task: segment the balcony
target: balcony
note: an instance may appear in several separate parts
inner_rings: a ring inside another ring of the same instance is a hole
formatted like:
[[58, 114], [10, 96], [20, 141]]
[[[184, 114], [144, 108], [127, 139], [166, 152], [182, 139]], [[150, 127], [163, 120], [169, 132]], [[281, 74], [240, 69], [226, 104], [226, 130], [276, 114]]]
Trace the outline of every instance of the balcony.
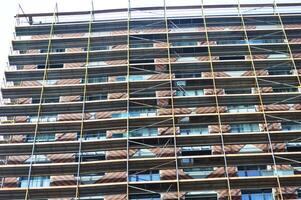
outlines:
[[260, 132], [259, 125], [260, 124], [253, 124], [247, 123], [249, 124], [231, 124], [231, 133], [243, 133], [256, 132]]
[[153, 171], [147, 171], [140, 173], [133, 174], [129, 175], [129, 181], [132, 182], [137, 182], [154, 181], [158, 181], [160, 180], [160, 176], [159, 171], [155, 170], [151, 170]]
[[41, 176], [31, 177], [29, 181], [28, 180], [28, 176], [19, 178], [19, 187], [23, 188], [27, 188], [27, 187], [31, 188], [48, 187], [50, 186], [50, 177], [48, 176]]

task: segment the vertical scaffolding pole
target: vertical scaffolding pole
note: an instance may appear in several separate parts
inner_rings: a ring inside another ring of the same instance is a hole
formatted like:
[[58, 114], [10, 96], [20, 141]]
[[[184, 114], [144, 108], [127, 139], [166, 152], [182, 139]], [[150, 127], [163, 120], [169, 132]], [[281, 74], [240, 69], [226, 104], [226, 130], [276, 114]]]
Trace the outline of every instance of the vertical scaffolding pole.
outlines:
[[83, 88], [82, 111], [81, 117], [80, 132], [79, 142], [78, 157], [77, 175], [76, 180], [76, 189], [75, 200], [80, 199], [80, 193], [79, 189], [80, 185], [80, 175], [81, 157], [82, 141], [85, 118], [86, 118], [85, 110], [85, 106], [87, 94], [86, 93], [87, 89], [88, 77], [88, 69], [90, 54], [91, 33], [92, 32], [93, 12], [93, 0], [91, 2], [90, 21], [89, 19], [88, 29], [87, 48], [86, 60], [85, 65], [84, 84]]
[[180, 192], [179, 177], [177, 153], [177, 143], [176, 138], [177, 133], [175, 125], [175, 120], [174, 101], [173, 82], [172, 68], [170, 54], [170, 49], [169, 32], [168, 19], [167, 15], [167, 11], [166, 0], [163, 0], [164, 4], [164, 19], [165, 23], [166, 39], [167, 46], [168, 62], [169, 75], [170, 89], [171, 106], [172, 114], [172, 124], [174, 144], [174, 148], [175, 164], [176, 175], [177, 189], [177, 199], [180, 200]]
[[130, 156], [129, 147], [129, 122], [129, 115], [130, 109], [129, 111], [130, 101], [130, 81], [129, 83], [130, 75], [130, 29], [131, 11], [131, 0], [128, 0], [127, 20], [127, 74], [126, 78], [127, 84], [127, 114], [126, 129], [126, 133], [127, 139], [126, 137], [127, 143], [126, 151], [127, 153], [127, 161], [126, 165], [127, 165], [126, 169], [127, 183], [127, 187], [126, 194], [128, 200], [129, 198], [129, 158], [130, 160], [129, 154]]
[[298, 81], [299, 86], [298, 87], [300, 90], [301, 86], [301, 82], [298, 71], [294, 58], [290, 45], [288, 39], [286, 32], [281, 15], [279, 11], [278, 12], [278, 7], [276, 1], [274, 1], [275, 15], [277, 15], [278, 16], [281, 27], [281, 29], [283, 33], [285, 40], [285, 42], [287, 46], [289, 53], [290, 59], [293, 65], [293, 69], [295, 73], [296, 77]]
[[260, 103], [260, 106], [264, 121], [264, 127], [266, 127], [266, 132], [270, 149], [272, 155], [273, 165], [275, 169], [277, 182], [278, 187], [281, 200], [283, 200], [283, 196], [282, 194], [280, 181], [276, 163], [276, 159], [275, 159], [273, 147], [269, 129], [266, 115], [263, 101], [262, 94], [258, 80], [258, 76], [257, 78], [255, 63], [254, 62], [248, 35], [246, 28], [246, 27], [243, 14], [241, 12], [240, 4], [240, 0], [238, 0], [238, 8], [237, 6], [239, 17], [240, 15], [243, 31], [244, 31], [245, 39], [247, 46], [250, 58], [251, 64], [252, 69], [255, 80], [256, 88], [257, 90]]
[[27, 185], [26, 189], [25, 198], [23, 199], [27, 200], [30, 198], [29, 193], [30, 182], [32, 167], [33, 162], [34, 158], [34, 153], [35, 149], [36, 139], [38, 132], [40, 118], [43, 100], [43, 97], [45, 88], [44, 88], [46, 80], [47, 80], [47, 76], [49, 61], [49, 59], [51, 51], [51, 47], [52, 39], [54, 32], [54, 25], [56, 24], [56, 20], [57, 4], [56, 5], [53, 14], [53, 21], [51, 24], [50, 30], [48, 43], [47, 50], [46, 58], [45, 62], [45, 66], [42, 83], [41, 89], [39, 102], [37, 116], [37, 120], [35, 126], [33, 142], [30, 158], [29, 170], [27, 180]]
[[206, 20], [206, 16], [204, 12], [204, 4], [203, 0], [201, 0], [201, 5], [203, 22], [205, 31], [206, 41], [208, 50], [208, 54], [210, 67], [212, 79], [214, 96], [216, 105], [216, 110], [218, 118], [219, 129], [221, 142], [223, 158], [224, 160], [224, 167], [227, 181], [228, 199], [228, 200], [232, 200], [231, 191], [231, 187], [229, 177], [227, 159], [225, 150], [224, 139], [223, 134], [221, 117], [219, 107], [219, 103], [215, 79], [214, 66], [213, 66], [211, 50], [210, 46], [210, 42], [208, 32], [207, 24]]

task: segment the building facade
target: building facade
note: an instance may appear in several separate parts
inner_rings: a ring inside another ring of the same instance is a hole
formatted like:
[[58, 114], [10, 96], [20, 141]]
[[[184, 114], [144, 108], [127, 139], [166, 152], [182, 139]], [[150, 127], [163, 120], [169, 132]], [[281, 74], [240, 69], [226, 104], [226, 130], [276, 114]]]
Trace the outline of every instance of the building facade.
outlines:
[[301, 199], [301, 48], [301, 3], [287, 3], [204, 5], [169, 6], [162, 0], [162, 5], [151, 7], [131, 7], [121, 9], [66, 12], [20, 14], [16, 16], [16, 36], [12, 43], [13, 51], [9, 58], [10, 63], [5, 72], [6, 81], [2, 88], [3, 101], [0, 110], [1, 119], [0, 130], [0, 199], [56, 199], [69, 200], [73, 199], [136, 200], [182, 199], [191, 200], [248, 200]]

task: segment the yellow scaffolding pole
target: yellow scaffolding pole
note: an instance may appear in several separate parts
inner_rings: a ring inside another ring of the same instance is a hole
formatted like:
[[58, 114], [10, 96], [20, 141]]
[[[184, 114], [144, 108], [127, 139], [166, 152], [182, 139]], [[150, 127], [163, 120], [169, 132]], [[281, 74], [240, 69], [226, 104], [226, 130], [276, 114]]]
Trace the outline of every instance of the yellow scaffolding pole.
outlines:
[[208, 52], [209, 61], [212, 79], [214, 96], [216, 105], [216, 110], [218, 117], [219, 130], [220, 134], [221, 141], [222, 151], [224, 162], [224, 167], [227, 181], [228, 193], [228, 200], [232, 200], [231, 189], [231, 187], [229, 177], [227, 159], [225, 149], [224, 139], [223, 137], [222, 122], [219, 107], [219, 103], [217, 94], [217, 90], [216, 86], [215, 77], [214, 68], [212, 60], [212, 55], [210, 46], [210, 42], [208, 32], [207, 24], [206, 20], [206, 16], [204, 12], [204, 4], [203, 0], [201, 0], [202, 15], [205, 32], [207, 46]]
[[281, 26], [281, 31], [282, 31], [285, 38], [285, 43], [287, 44], [288, 52], [289, 50], [290, 59], [293, 65], [293, 68], [295, 72], [295, 74], [299, 84], [298, 88], [301, 89], [301, 82], [298, 71], [294, 58], [290, 45], [283, 22], [280, 12], [278, 11], [278, 7], [276, 1], [274, 1], [274, 8], [275, 10], [274, 11], [276, 15], [276, 12]]
[[176, 137], [177, 133], [175, 125], [175, 120], [174, 101], [173, 81], [173, 75], [171, 62], [170, 51], [169, 29], [168, 22], [167, 11], [166, 0], [163, 0], [164, 6], [164, 20], [165, 24], [166, 40], [167, 45], [168, 65], [169, 74], [170, 90], [171, 105], [172, 119], [172, 125], [174, 140], [174, 150], [176, 174], [177, 188], [177, 199], [180, 200], [181, 198], [180, 193], [179, 174], [178, 168], [177, 149], [177, 144]]
[[79, 144], [78, 157], [78, 161], [76, 185], [76, 189], [75, 200], [80, 199], [80, 193], [79, 189], [81, 178], [80, 173], [81, 159], [81, 155], [82, 141], [84, 129], [84, 124], [86, 117], [85, 110], [85, 106], [87, 94], [86, 95], [87, 90], [88, 76], [88, 70], [90, 55], [91, 37], [93, 18], [93, 10], [94, 12], [93, 4], [93, 0], [91, 2], [90, 21], [89, 19], [88, 29], [87, 46], [87, 50], [85, 68], [84, 83], [82, 105], [82, 109], [80, 129], [80, 136], [79, 140], [80, 140]]
[[127, 180], [126, 195], [127, 199], [130, 199], [129, 192], [129, 169], [129, 158], [130, 160], [129, 154], [130, 156], [129, 147], [129, 129], [130, 123], [129, 118], [130, 108], [129, 110], [130, 104], [130, 62], [130, 29], [131, 11], [131, 0], [128, 0], [127, 20], [127, 73], [126, 77], [127, 85], [127, 92], [126, 96], [127, 100], [127, 108], [126, 129], [126, 142], [127, 144], [126, 149], [127, 155], [126, 153], [127, 159], [126, 168]]
[[29, 169], [27, 180], [27, 185], [26, 189], [25, 198], [23, 199], [27, 200], [30, 198], [29, 191], [32, 167], [33, 162], [34, 160], [33, 156], [34, 156], [35, 147], [36, 139], [38, 132], [39, 123], [40, 119], [41, 112], [43, 100], [44, 90], [45, 81], [47, 80], [47, 76], [49, 61], [51, 50], [51, 45], [52, 39], [54, 32], [54, 26], [56, 23], [57, 3], [56, 5], [53, 14], [53, 21], [51, 24], [49, 36], [47, 51], [45, 63], [45, 67], [43, 77], [40, 95], [40, 97], [37, 115], [37, 121], [35, 126], [33, 143], [30, 160]]
[[251, 49], [245, 23], [243, 15], [241, 12], [240, 4], [240, 0], [238, 0], [238, 8], [237, 6], [239, 16], [240, 16], [243, 29], [245, 37], [245, 41], [246, 41], [249, 53], [251, 64], [252, 69], [255, 80], [255, 82], [258, 94], [260, 95], [258, 95], [260, 102], [260, 108], [261, 108], [264, 121], [264, 125], [266, 129], [266, 133], [267, 135], [271, 153], [272, 155], [273, 165], [275, 169], [278, 188], [281, 199], [282, 200], [283, 200], [283, 195], [281, 189], [281, 185], [278, 172], [276, 161], [274, 154], [274, 152], [269, 130], [267, 118], [265, 111], [262, 95], [261, 88], [260, 90], [260, 85], [258, 81], [255, 64], [253, 59], [253, 55]]

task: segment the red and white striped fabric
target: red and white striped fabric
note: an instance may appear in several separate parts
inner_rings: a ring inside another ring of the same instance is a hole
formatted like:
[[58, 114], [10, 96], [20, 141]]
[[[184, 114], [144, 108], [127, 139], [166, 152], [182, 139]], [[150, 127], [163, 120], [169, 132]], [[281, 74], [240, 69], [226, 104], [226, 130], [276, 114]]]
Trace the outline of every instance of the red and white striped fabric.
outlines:
[[[174, 134], [173, 127], [161, 127], [157, 129], [159, 130], [158, 131], [159, 135], [172, 135]], [[175, 132], [177, 135], [180, 131], [179, 127], [174, 127], [176, 128]]]
[[[85, 63], [65, 63], [63, 67], [64, 68], [77, 68], [81, 67], [85, 65]], [[77, 52], [82, 50], [79, 48], [71, 48], [73, 49], [69, 49], [66, 51], [71, 52]]]
[[112, 49], [117, 50], [123, 50], [127, 49], [127, 45], [116, 45], [112, 47]]
[[56, 134], [56, 141], [70, 141], [77, 140], [77, 133], [60, 133]]
[[[18, 177], [4, 177], [3, 183], [3, 187], [6, 188], [13, 188], [18, 187], [18, 182], [19, 184], [18, 180]], [[1, 182], [1, 178], [0, 180]]]
[[63, 186], [72, 185], [76, 185], [76, 183], [77, 183], [74, 175], [64, 175], [60, 176], [51, 176], [50, 179], [51, 186]]
[[[204, 94], [207, 95], [214, 95], [215, 93], [214, 94], [214, 89], [204, 89]], [[221, 89], [217, 88], [216, 90], [216, 94], [219, 95], [223, 95], [224, 93], [224, 89]]]
[[111, 137], [115, 134], [122, 134], [120, 133], [125, 134], [127, 132], [126, 129], [116, 129], [114, 130], [110, 130], [106, 131], [106, 137], [109, 138], [113, 138]]
[[[215, 72], [213, 73], [215, 77], [229, 77], [231, 76], [224, 72]], [[202, 77], [213, 77], [211, 72], [202, 72]]]
[[169, 45], [165, 42], [155, 42], [154, 45], [154, 47], [158, 47], [158, 48], [162, 47], [166, 47]]
[[231, 128], [230, 125], [221, 125], [221, 127], [218, 125], [209, 125], [208, 127], [209, 133], [220, 133], [221, 130], [223, 133], [227, 133], [230, 132]]
[[104, 200], [127, 200], [127, 195], [125, 194], [120, 194], [116, 195], [104, 195]]
[[115, 172], [111, 173], [107, 173], [102, 177], [98, 180], [97, 179], [96, 183], [107, 183], [122, 182], [126, 182], [127, 180], [127, 173], [125, 172]]
[[[198, 114], [211, 113], [215, 113], [217, 112], [217, 108], [212, 106], [210, 107], [198, 107], [195, 109], [195, 113]], [[219, 112], [222, 113], [227, 111], [227, 107], [225, 106], [219, 106]]]
[[46, 156], [51, 162], [55, 163], [59, 163], [74, 162], [75, 160], [75, 155], [71, 153], [67, 153], [63, 154], [47, 154]]
[[110, 61], [106, 61], [105, 63], [109, 65], [118, 65], [127, 64], [127, 60], [112, 60]]
[[[190, 114], [192, 111], [190, 109], [186, 108], [175, 108], [174, 110], [174, 114]], [[158, 110], [159, 115], [172, 115], [172, 109], [162, 109], [164, 108]]]
[[125, 93], [109, 93], [108, 95], [108, 99], [123, 99], [127, 98], [127, 94]]
[[263, 123], [259, 124], [259, 127], [261, 131], [268, 131], [266, 130], [273, 131], [278, 131], [282, 129], [281, 123], [268, 123], [266, 127], [266, 124], [261, 124]]
[[71, 102], [80, 101], [80, 96], [60, 96], [60, 102]]
[[150, 80], [158, 80], [169, 79], [169, 74], [164, 74], [163, 73], [159, 74], [152, 75], [147, 79]]
[[67, 85], [80, 84], [81, 82], [81, 80], [79, 79], [63, 79], [58, 81], [54, 84], [61, 85]]

